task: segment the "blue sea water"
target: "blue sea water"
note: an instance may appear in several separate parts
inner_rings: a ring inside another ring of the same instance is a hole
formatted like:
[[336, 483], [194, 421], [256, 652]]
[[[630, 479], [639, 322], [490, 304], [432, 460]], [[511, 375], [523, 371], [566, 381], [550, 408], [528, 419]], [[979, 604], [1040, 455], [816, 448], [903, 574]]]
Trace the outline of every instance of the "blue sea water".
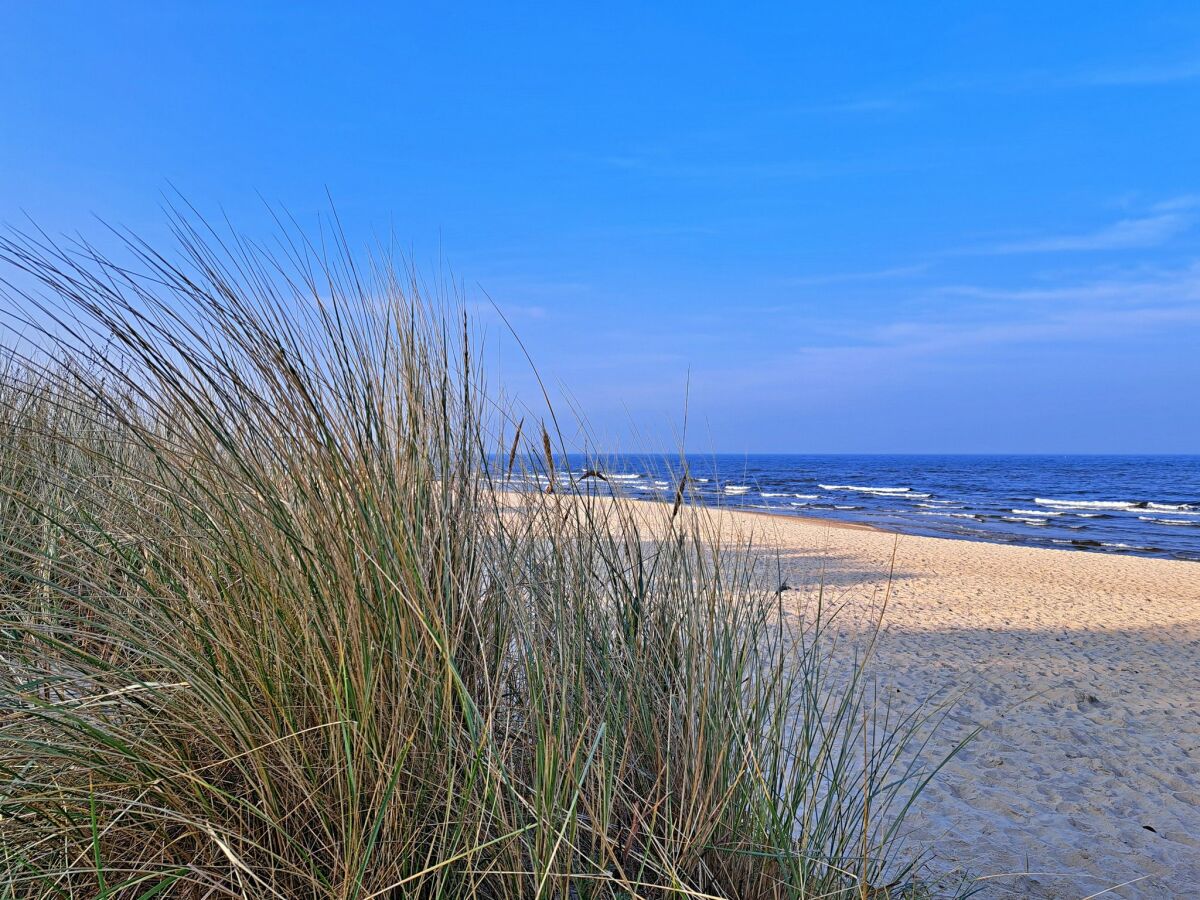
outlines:
[[[1090, 551], [1200, 560], [1200, 456], [1096, 456], [816, 455], [762, 454], [690, 456], [686, 462], [694, 502], [765, 512], [865, 523], [897, 532]], [[672, 498], [685, 463], [679, 458], [619, 454], [598, 459], [572, 455], [555, 475], [557, 484], [579, 490], [616, 490], [637, 498]], [[577, 480], [588, 468], [599, 468], [611, 480]], [[545, 472], [523, 476], [529, 484], [546, 484]]]

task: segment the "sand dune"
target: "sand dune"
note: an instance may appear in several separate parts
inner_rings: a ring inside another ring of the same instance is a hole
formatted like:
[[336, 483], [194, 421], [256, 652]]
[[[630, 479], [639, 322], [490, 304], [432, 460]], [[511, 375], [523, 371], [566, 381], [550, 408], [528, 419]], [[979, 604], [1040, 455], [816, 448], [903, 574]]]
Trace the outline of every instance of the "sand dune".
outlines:
[[1084, 897], [1123, 882], [1134, 882], [1105, 896], [1154, 897], [1195, 896], [1200, 889], [1200, 564], [896, 535], [785, 518], [730, 513], [737, 525], [753, 528], [760, 544], [780, 549], [792, 604], [802, 606], [823, 582], [826, 594], [847, 601], [847, 621], [878, 606], [886, 591], [893, 550], [896, 558], [884, 628], [873, 666], [881, 688], [905, 703], [962, 693], [941, 733], [944, 746], [981, 723], [985, 730], [936, 779], [913, 821], [912, 839], [929, 844], [931, 871], [968, 871], [973, 875], [1019, 872], [1049, 873], [988, 879], [984, 896]]

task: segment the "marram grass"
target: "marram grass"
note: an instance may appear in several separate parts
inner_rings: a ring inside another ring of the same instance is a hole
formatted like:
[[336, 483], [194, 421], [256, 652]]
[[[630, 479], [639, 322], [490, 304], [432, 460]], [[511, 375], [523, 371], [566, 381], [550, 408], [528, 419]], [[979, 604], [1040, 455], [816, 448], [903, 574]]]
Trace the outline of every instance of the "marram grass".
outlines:
[[491, 401], [471, 351], [471, 326], [385, 257], [356, 264], [337, 232], [312, 243], [288, 229], [275, 253], [174, 215], [175, 245], [165, 252], [124, 236], [116, 261], [91, 247], [14, 234], [2, 243], [5, 335], [0, 370], [0, 898], [753, 898], [902, 897], [918, 892], [916, 850], [903, 844], [903, 815], [928, 776], [911, 762], [923, 715], [899, 717], [875, 706], [861, 668], [832, 677], [821, 615], [787, 616], [752, 547], [726, 541], [708, 514], [689, 506], [505, 491], [505, 467], [555, 456], [552, 433], [525, 426]]

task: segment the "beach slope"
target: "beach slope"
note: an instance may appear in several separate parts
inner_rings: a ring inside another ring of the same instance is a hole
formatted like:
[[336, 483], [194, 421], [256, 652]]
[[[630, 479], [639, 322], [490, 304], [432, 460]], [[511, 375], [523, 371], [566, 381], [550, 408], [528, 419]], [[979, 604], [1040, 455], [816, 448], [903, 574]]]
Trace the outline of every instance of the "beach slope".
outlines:
[[889, 534], [805, 520], [731, 512], [722, 514], [739, 531], [752, 531], [757, 545], [779, 551], [788, 604], [799, 610], [821, 591], [826, 603], [844, 604], [843, 628], [855, 628], [885, 605], [884, 626], [871, 666], [881, 693], [902, 706], [959, 695], [937, 741], [942, 748], [981, 724], [984, 729], [934, 781], [911, 822], [911, 838], [929, 845], [931, 868], [987, 875], [1018, 872], [1049, 873], [990, 879], [985, 896], [1084, 897], [1123, 882], [1134, 882], [1105, 896], [1187, 897], [1200, 883], [1200, 563]]

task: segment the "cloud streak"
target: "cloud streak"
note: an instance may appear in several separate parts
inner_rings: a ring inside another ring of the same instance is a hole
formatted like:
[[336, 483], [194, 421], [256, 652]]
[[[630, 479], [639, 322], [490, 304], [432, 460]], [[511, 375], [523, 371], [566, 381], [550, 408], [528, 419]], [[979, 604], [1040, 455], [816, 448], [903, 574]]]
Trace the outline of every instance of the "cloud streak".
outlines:
[[1160, 247], [1191, 228], [1195, 220], [1194, 210], [1197, 205], [1197, 198], [1188, 195], [1171, 199], [1155, 205], [1143, 215], [1128, 217], [1093, 231], [1069, 234], [1048, 235], [966, 249], [959, 253], [985, 255], [1001, 255], [1073, 252], [1114, 251]]

